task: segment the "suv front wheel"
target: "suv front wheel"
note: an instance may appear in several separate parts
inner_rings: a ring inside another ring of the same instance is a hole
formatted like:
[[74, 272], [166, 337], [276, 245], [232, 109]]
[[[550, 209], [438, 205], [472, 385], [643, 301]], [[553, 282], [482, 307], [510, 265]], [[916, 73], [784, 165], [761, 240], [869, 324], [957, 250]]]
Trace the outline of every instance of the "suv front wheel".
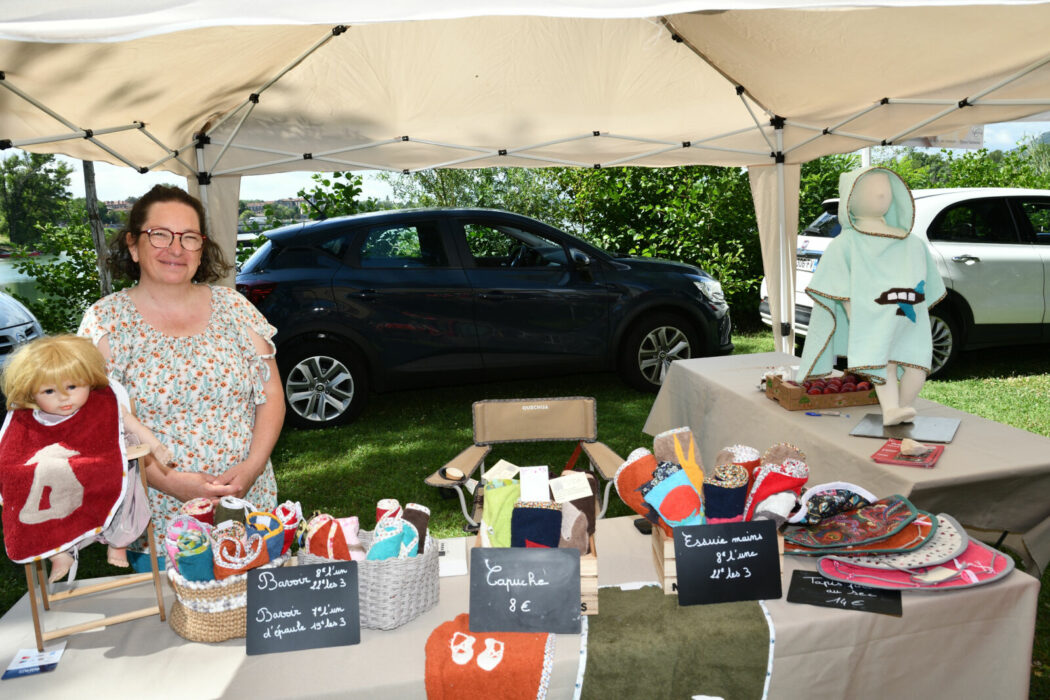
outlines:
[[961, 338], [959, 325], [951, 311], [939, 305], [930, 310], [930, 317], [933, 351], [930, 376], [938, 375], [955, 360], [960, 350]]
[[700, 350], [698, 333], [692, 323], [675, 314], [659, 313], [638, 323], [628, 332], [621, 348], [619, 365], [622, 377], [630, 385], [639, 390], [653, 392], [658, 391], [663, 382], [671, 362], [682, 359], [688, 359], [698, 354]]
[[367, 400], [368, 380], [364, 364], [356, 353], [344, 345], [325, 340], [312, 340], [298, 343], [282, 349], [278, 356], [287, 407], [286, 421], [296, 428], [318, 428], [342, 425], [351, 421], [361, 413]]

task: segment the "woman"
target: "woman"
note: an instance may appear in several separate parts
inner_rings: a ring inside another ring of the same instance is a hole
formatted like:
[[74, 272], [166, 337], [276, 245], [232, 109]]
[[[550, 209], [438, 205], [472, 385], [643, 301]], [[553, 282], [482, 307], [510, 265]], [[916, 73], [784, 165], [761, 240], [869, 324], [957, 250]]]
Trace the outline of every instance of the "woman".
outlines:
[[148, 470], [154, 523], [160, 533], [183, 502], [198, 497], [216, 499], [227, 494], [243, 498], [266, 510], [276, 506], [277, 489], [269, 456], [278, 437], [284, 418], [284, 398], [275, 361], [274, 329], [246, 299], [232, 289], [211, 285], [230, 269], [217, 245], [207, 237], [203, 207], [197, 199], [176, 187], [156, 186], [133, 205], [126, 230], [110, 242], [109, 265], [115, 277], [137, 280], [137, 285], [103, 298], [86, 311], [78, 332], [91, 338], [106, 359], [109, 373], [129, 390], [139, 419], [173, 450], [176, 470]]

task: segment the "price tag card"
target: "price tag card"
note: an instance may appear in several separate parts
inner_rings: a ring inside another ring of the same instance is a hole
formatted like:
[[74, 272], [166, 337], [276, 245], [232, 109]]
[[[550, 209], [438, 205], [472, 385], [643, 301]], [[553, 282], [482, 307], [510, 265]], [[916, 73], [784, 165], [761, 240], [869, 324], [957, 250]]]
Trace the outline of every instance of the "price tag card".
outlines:
[[797, 570], [793, 572], [786, 600], [789, 602], [841, 609], [890, 615], [902, 617], [902, 604], [901, 591], [877, 589], [828, 579], [816, 572]]
[[484, 481], [492, 481], [498, 479], [513, 479], [518, 475], [519, 467], [505, 460], [500, 459], [492, 468], [485, 471], [483, 478]]
[[564, 503], [581, 498], [592, 497], [591, 485], [584, 472], [572, 472], [557, 478], [550, 479], [549, 484], [555, 503]]
[[357, 563], [353, 561], [268, 569], [253, 569], [248, 572], [247, 587], [247, 608], [246, 653], [252, 655], [333, 646], [351, 645], [360, 643], [360, 629]]
[[692, 526], [674, 528], [679, 605], [689, 605], [763, 599], [779, 599], [782, 594], [781, 577], [776, 525], [772, 520]]
[[546, 502], [551, 500], [549, 484], [549, 469], [545, 466], [529, 466], [520, 468], [519, 472], [521, 500], [526, 501]]
[[470, 632], [544, 632], [564, 634], [579, 634], [581, 629], [580, 594], [580, 553], [574, 549], [516, 548], [473, 548], [470, 553], [470, 597], [469, 606]]

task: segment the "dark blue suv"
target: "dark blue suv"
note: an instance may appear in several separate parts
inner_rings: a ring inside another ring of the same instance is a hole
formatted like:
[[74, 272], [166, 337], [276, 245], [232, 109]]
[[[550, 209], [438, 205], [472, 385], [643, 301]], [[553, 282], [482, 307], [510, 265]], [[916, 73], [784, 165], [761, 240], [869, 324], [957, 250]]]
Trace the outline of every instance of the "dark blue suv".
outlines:
[[266, 233], [267, 240], [243, 266], [236, 284], [278, 330], [276, 340], [290, 423], [301, 428], [335, 425], [354, 419], [363, 408], [369, 391], [502, 378], [618, 368], [626, 382], [642, 390], [658, 390], [671, 360], [732, 352], [730, 314], [718, 282], [696, 266], [650, 259], [620, 258], [533, 219], [501, 211], [478, 209], [432, 209], [377, 212], [283, 227]]

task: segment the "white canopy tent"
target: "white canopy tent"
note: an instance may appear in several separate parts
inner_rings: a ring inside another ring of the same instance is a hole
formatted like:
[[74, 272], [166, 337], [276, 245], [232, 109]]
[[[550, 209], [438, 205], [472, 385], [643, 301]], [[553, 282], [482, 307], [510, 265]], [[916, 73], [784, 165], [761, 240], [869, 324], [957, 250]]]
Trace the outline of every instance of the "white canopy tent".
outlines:
[[965, 125], [1017, 120], [1050, 109], [1050, 4], [891, 0], [859, 6], [836, 0], [729, 0], [642, 2], [627, 0], [450, 0], [440, 3], [400, 0], [378, 3], [179, 0], [113, 1], [104, 5], [55, 0], [42, 7], [33, 0], [5, 0], [0, 35], [0, 148], [14, 147], [185, 175], [207, 204], [212, 234], [233, 250], [240, 176], [296, 170], [387, 170], [409, 172], [436, 167], [673, 165], [696, 164], [749, 167], [758, 223], [779, 349], [792, 348], [794, 252], [798, 213], [799, 164], [822, 155], [950, 132]]

